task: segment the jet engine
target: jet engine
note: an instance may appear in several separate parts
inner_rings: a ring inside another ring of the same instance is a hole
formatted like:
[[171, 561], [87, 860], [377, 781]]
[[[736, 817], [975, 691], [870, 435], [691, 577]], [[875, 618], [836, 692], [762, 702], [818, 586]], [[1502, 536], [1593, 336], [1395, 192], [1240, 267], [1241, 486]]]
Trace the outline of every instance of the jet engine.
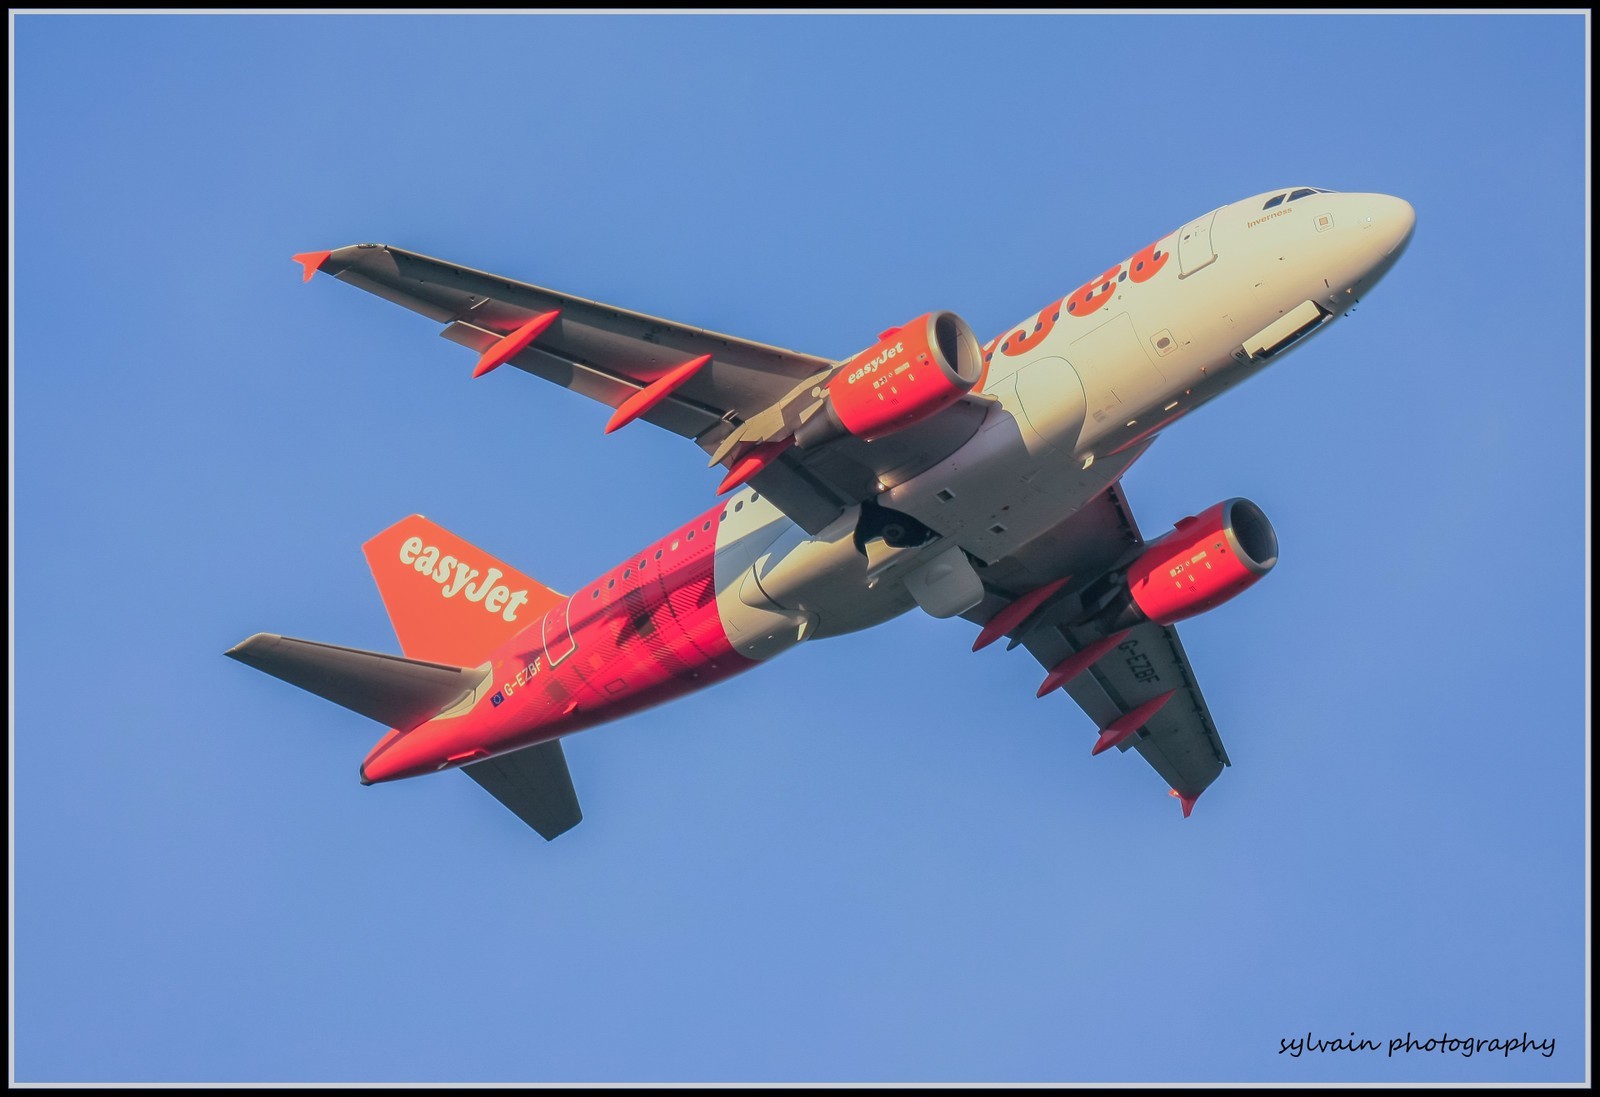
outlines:
[[979, 343], [969, 324], [952, 312], [934, 312], [884, 333], [876, 344], [845, 361], [823, 384], [823, 400], [794, 431], [795, 442], [809, 448], [847, 434], [868, 441], [876, 440], [936, 414], [970, 392], [982, 375], [982, 356]]
[[1275, 531], [1261, 509], [1246, 499], [1234, 497], [1178, 522], [1171, 532], [1150, 543], [1128, 568], [1124, 579], [1101, 616], [1110, 632], [1148, 620], [1165, 625], [1198, 615], [1235, 597], [1269, 572], [1278, 560], [1278, 545]]

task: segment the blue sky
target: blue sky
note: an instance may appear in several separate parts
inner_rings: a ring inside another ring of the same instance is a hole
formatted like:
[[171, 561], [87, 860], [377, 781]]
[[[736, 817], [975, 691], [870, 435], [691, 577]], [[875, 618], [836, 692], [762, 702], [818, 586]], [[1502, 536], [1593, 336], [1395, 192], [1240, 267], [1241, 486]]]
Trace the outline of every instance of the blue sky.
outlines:
[[[14, 18], [14, 361], [13, 1078], [24, 1081], [1575, 1081], [1587, 1077], [1586, 276], [1584, 17], [27, 17]], [[718, 477], [689, 443], [640, 426], [603, 438], [607, 410], [512, 370], [469, 384], [472, 357], [424, 319], [324, 278], [302, 287], [290, 253], [376, 240], [717, 330], [833, 357], [932, 307], [958, 310], [985, 339], [1193, 216], [1266, 188], [1297, 184], [1400, 194], [1419, 211], [1411, 250], [1354, 317], [1164, 435], [1124, 482], [1147, 533], [1230, 495], [1255, 499], [1278, 528], [1282, 564], [1248, 594], [1181, 629], [1234, 763], [1187, 820], [1134, 755], [1090, 758], [1091, 724], [1064, 696], [1034, 700], [1040, 669], [1020, 651], [969, 653], [974, 626], [911, 614], [871, 632], [811, 645], [710, 691], [566, 741], [586, 821], [548, 846], [460, 775], [362, 789], [356, 767], [381, 728], [221, 656], [258, 629], [395, 651], [359, 544], [401, 516], [419, 511], [557, 588], [569, 590], [708, 503]], [[1522, 1035], [1555, 1041], [1554, 1055], [1281, 1054], [1281, 1039]], [[885, 649], [914, 675], [875, 677]]]

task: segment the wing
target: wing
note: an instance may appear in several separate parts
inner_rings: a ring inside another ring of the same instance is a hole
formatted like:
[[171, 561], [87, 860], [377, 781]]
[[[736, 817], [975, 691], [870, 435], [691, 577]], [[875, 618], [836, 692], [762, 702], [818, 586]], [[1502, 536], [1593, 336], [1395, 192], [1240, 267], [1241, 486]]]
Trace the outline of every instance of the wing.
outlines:
[[1004, 626], [1006, 606], [1024, 604], [1026, 592], [1042, 589], [1064, 576], [1072, 577], [1029, 615], [1003, 630], [1047, 668], [1059, 668], [1071, 658], [1081, 671], [1065, 682], [1064, 689], [1104, 733], [1116, 728], [1120, 721], [1131, 725], [1131, 733], [1115, 745], [1121, 750], [1136, 749], [1181, 799], [1187, 816], [1195, 800], [1230, 763], [1176, 630], [1150, 622], [1133, 627], [1114, 644], [1100, 631], [1075, 625], [1096, 588], [1096, 581], [1130, 561], [1144, 543], [1118, 484], [1114, 484], [1089, 504], [1015, 554], [984, 569], [986, 599], [963, 616], [980, 624], [995, 621]]
[[[781, 415], [837, 365], [835, 361], [733, 337], [504, 278], [385, 245], [363, 244], [297, 256], [309, 276], [318, 270], [443, 323], [442, 336], [480, 353], [480, 372], [505, 362], [621, 411], [630, 400], [650, 405], [634, 416], [695, 441], [716, 463], [732, 466], [742, 454], [734, 445], [744, 428]], [[878, 495], [881, 479], [906, 480], [954, 452], [975, 433], [986, 412], [986, 399], [972, 395], [929, 419], [869, 444], [848, 436], [804, 452], [791, 448], [749, 481], [808, 532], [817, 533], [851, 505]], [[658, 382], [669, 390], [656, 401], [650, 386]]]

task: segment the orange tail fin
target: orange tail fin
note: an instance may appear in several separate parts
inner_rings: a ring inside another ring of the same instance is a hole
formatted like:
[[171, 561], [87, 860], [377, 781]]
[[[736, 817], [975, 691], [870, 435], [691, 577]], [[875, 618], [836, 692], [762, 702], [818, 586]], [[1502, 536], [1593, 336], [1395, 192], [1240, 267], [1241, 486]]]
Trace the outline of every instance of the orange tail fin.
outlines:
[[557, 606], [564, 597], [421, 516], [413, 514], [378, 534], [362, 547], [406, 657], [463, 666], [477, 665], [495, 648]]

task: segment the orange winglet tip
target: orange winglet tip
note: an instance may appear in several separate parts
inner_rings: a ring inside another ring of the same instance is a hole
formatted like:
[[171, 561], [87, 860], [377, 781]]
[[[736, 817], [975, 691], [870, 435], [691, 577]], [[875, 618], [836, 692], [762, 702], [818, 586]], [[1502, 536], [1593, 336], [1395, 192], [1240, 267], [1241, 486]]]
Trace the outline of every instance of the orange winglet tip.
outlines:
[[1200, 793], [1190, 796], [1183, 795], [1174, 788], [1168, 788], [1166, 794], [1184, 806], [1184, 820], [1189, 816], [1189, 812], [1195, 810], [1195, 801], [1200, 800]]
[[1097, 755], [1120, 744], [1132, 736], [1169, 701], [1176, 691], [1172, 690], [1151, 699], [1118, 718], [1104, 729], [1091, 751], [1091, 755]]
[[767, 467], [792, 445], [794, 440], [792, 436], [774, 442], [762, 443], [752, 446], [733, 463], [728, 474], [717, 488], [717, 495], [721, 496], [743, 484]]
[[331, 250], [293, 254], [292, 260], [301, 264], [304, 269], [303, 282], [309, 282], [314, 274], [331, 255]]
[[1070, 575], [1036, 588], [1020, 596], [1003, 608], [983, 627], [972, 648], [975, 652], [987, 646], [1019, 625], [1045, 601], [1072, 580]]
[[685, 383], [713, 358], [709, 353], [697, 357], [676, 367], [624, 401], [617, 409], [605, 427], [604, 433], [609, 434], [633, 421], [659, 404]]
[[473, 378], [480, 377], [497, 368], [522, 351], [549, 328], [560, 315], [559, 310], [553, 310], [533, 318], [496, 342], [483, 353], [473, 372]]

